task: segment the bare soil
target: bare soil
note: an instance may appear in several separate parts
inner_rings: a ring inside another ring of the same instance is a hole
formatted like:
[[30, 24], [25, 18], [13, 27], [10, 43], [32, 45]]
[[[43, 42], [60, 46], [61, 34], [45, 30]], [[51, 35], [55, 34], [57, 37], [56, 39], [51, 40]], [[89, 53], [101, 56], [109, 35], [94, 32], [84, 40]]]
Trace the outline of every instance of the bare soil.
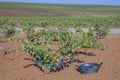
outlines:
[[[98, 73], [94, 74], [84, 75], [74, 69], [75, 67], [75, 65], [84, 64], [82, 63], [72, 63], [68, 68], [64, 68], [62, 71], [58, 72], [54, 72], [46, 74], [43, 73], [38, 67], [34, 66], [32, 66], [25, 68], [26, 64], [27, 65], [35, 63], [31, 60], [25, 60], [26, 58], [31, 59], [32, 59], [29, 55], [28, 53], [22, 52], [18, 52], [20, 53], [15, 55], [11, 54], [7, 54], [5, 55], [0, 52], [0, 80], [120, 80], [120, 34], [109, 35], [106, 39], [102, 39], [100, 40], [106, 48], [104, 51], [91, 49], [80, 49], [80, 51], [87, 52], [91, 52], [95, 54], [97, 56], [90, 56], [81, 54], [75, 57], [77, 58], [84, 61], [84, 63], [94, 62], [97, 63], [103, 62], [103, 64]], [[15, 43], [11, 46], [17, 47], [22, 44]], [[3, 46], [0, 42], [0, 47], [4, 47]]]

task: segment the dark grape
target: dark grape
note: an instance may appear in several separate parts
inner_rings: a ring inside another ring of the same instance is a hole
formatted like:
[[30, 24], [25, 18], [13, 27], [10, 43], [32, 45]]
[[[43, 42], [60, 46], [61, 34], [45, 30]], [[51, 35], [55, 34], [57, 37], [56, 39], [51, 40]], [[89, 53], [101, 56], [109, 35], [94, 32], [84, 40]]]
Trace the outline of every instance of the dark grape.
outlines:
[[35, 63], [38, 64], [39, 60], [37, 59], [36, 58]]
[[61, 65], [64, 66], [65, 62], [63, 58], [61, 61]]
[[45, 63], [44, 60], [41, 60], [41, 63], [44, 64]]
[[43, 60], [36, 59], [35, 62], [37, 65], [40, 61], [43, 65], [44, 64], [44, 60], [42, 59]]
[[59, 64], [57, 68], [58, 72], [59, 71], [62, 69], [62, 65]]
[[53, 64], [50, 69], [52, 70], [50, 71], [55, 71], [55, 66]]

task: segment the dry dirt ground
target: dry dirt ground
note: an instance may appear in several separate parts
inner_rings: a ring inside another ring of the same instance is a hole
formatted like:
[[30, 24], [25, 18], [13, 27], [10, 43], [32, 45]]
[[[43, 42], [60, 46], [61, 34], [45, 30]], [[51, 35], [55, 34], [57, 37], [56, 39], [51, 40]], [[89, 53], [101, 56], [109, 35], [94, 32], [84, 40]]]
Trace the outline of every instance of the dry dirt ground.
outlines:
[[[91, 52], [92, 52], [97, 56], [89, 56], [81, 54], [76, 57], [77, 58], [84, 61], [84, 63], [94, 62], [98, 63], [103, 62], [103, 64], [98, 73], [94, 74], [84, 75], [80, 73], [74, 69], [76, 64], [78, 65], [78, 63], [72, 63], [68, 68], [64, 68], [62, 71], [58, 72], [54, 72], [46, 74], [43, 74], [43, 73], [39, 68], [35, 66], [31, 66], [26, 68], [24, 68], [26, 65], [34, 63], [34, 62], [29, 60], [25, 60], [25, 58], [30, 58], [29, 53], [19, 52], [20, 53], [15, 55], [11, 54], [3, 55], [0, 51], [0, 80], [120, 80], [120, 34], [116, 34], [114, 35], [108, 35], [110, 36], [106, 38], [108, 39], [102, 39], [100, 40], [104, 46], [107, 48], [103, 51], [91, 49], [80, 49], [80, 51]], [[17, 44], [13, 44], [12, 46], [17, 46]], [[0, 44], [1, 47], [3, 45], [1, 44]], [[80, 64], [82, 64], [81, 62]]]

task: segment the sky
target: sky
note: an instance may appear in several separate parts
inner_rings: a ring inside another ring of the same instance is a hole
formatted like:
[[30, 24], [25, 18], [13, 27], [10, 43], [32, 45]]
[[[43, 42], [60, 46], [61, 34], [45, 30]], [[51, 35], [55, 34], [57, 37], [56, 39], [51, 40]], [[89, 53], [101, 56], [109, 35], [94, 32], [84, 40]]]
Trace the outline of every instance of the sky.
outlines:
[[0, 0], [1, 1], [15, 2], [21, 2], [34, 3], [48, 3], [53, 4], [51, 3], [56, 4], [54, 3], [63, 4], [94, 4], [107, 5], [119, 5], [120, 7], [120, 0]]

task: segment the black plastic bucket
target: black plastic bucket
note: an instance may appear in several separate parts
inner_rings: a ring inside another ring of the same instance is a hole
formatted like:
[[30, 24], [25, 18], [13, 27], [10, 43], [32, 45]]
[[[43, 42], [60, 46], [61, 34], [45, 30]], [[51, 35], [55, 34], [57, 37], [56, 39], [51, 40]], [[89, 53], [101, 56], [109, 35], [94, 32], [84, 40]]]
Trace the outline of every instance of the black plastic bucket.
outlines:
[[88, 63], [77, 66], [77, 70], [83, 74], [88, 74], [97, 73], [98, 72], [100, 68], [103, 63], [101, 62], [100, 64], [94, 63]]

